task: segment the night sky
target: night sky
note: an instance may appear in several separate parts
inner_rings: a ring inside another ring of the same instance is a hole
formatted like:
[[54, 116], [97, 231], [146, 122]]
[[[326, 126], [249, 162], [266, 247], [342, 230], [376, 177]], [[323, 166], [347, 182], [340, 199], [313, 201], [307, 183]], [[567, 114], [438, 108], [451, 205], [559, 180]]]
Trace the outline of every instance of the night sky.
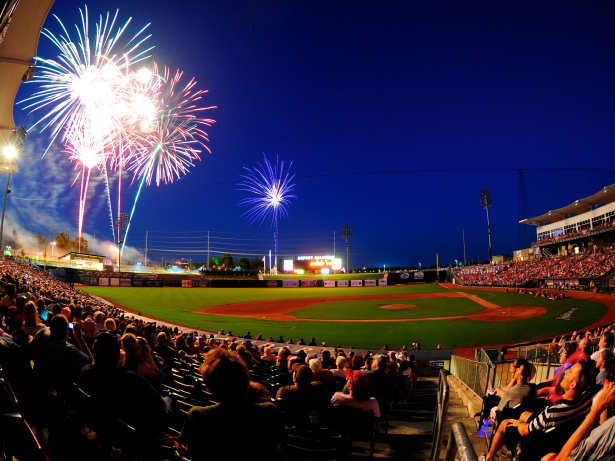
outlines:
[[[202, 262], [209, 230], [213, 257], [227, 250], [236, 256], [261, 257], [273, 248], [273, 232], [268, 225], [249, 227], [237, 202], [247, 195], [236, 190], [244, 167], [252, 167], [266, 155], [292, 164], [298, 198], [290, 205], [288, 218], [280, 223], [280, 257], [331, 254], [336, 232], [336, 254], [346, 256], [340, 226], [351, 225], [350, 268], [435, 265], [437, 252], [441, 266], [463, 258], [463, 232], [468, 262], [488, 259], [487, 218], [479, 203], [478, 191], [490, 188], [494, 203], [490, 211], [494, 254], [509, 254], [535, 240], [535, 227], [519, 226], [518, 221], [566, 205], [615, 182], [612, 160], [615, 141], [615, 6], [612, 2], [520, 1], [354, 1], [322, 0], [195, 1], [134, 1], [88, 2], [91, 23], [102, 13], [120, 8], [120, 24], [132, 16], [132, 34], [149, 22], [154, 60], [198, 80], [198, 88], [210, 90], [202, 105], [219, 107], [207, 114], [217, 122], [209, 130], [211, 155], [205, 152], [186, 177], [170, 185], [143, 189], [127, 241], [126, 259], [142, 258], [148, 231], [148, 257], [157, 261], [183, 257]], [[8, 203], [8, 229], [53, 236], [62, 231], [77, 237], [78, 184], [70, 186], [77, 174], [58, 144], [41, 160], [48, 136], [30, 131]], [[102, 180], [93, 179], [83, 231], [96, 252], [112, 256], [110, 218]], [[56, 1], [45, 26], [59, 33], [54, 13], [67, 25], [80, 22], [77, 3]], [[137, 188], [124, 178], [123, 211], [129, 211]], [[15, 123], [29, 127], [37, 118], [15, 107]], [[58, 52], [41, 36], [38, 55], [51, 58]], [[18, 95], [19, 101], [36, 89], [34, 84], [25, 84]], [[113, 183], [111, 194], [116, 214], [117, 188]]]

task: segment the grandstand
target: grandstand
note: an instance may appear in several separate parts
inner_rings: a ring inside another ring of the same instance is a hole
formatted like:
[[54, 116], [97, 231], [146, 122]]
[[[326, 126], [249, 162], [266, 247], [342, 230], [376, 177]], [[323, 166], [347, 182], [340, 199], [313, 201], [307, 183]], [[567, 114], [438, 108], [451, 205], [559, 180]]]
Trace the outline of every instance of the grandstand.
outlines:
[[[240, 340], [224, 333], [196, 332], [133, 315], [58, 280], [67, 275], [64, 269], [44, 271], [28, 263], [4, 257], [0, 264], [0, 458], [32, 461], [100, 459], [176, 460], [213, 458], [352, 459], [374, 455], [400, 459], [429, 458], [434, 461], [444, 457], [441, 448], [448, 441], [447, 460], [459, 449], [463, 459], [471, 460], [487, 449], [485, 439], [475, 435], [485, 416], [482, 398], [490, 388], [504, 388], [518, 378], [509, 374], [509, 364], [518, 357], [528, 361], [532, 372], [525, 378], [555, 394], [558, 386], [543, 385], [560, 366], [573, 370], [576, 359], [598, 352], [600, 368], [612, 374], [613, 324], [555, 338], [549, 343], [472, 351], [472, 359], [438, 350], [447, 356], [435, 370], [405, 348], [400, 351], [381, 350], [374, 355], [367, 351], [310, 346], [308, 357], [303, 345], [287, 345], [246, 335]], [[532, 249], [518, 251], [513, 262], [466, 267], [452, 271], [454, 282], [469, 286], [504, 286], [557, 301], [569, 290], [611, 291], [613, 287], [615, 186], [611, 186], [568, 206], [521, 222], [537, 226], [537, 240]], [[0, 24], [0, 143], [13, 132], [12, 107], [19, 84], [31, 75], [38, 36], [52, 1], [5, 1]], [[105, 286], [172, 286], [171, 276], [95, 271], [78, 281]], [[597, 423], [597, 409], [575, 417], [550, 449], [558, 453], [569, 438], [578, 442], [588, 439], [589, 432]], [[464, 427], [447, 423], [447, 411], [455, 398], [449, 393], [449, 383], [456, 389], [468, 413], [470, 440]], [[440, 281], [440, 273], [418, 271], [416, 281]], [[595, 408], [615, 400], [612, 388], [607, 383], [607, 398], [599, 398]], [[198, 422], [207, 415], [200, 407], [207, 407], [216, 417], [206, 426]], [[596, 393], [600, 387], [591, 385], [588, 392]], [[611, 417], [598, 431], [614, 422]]]

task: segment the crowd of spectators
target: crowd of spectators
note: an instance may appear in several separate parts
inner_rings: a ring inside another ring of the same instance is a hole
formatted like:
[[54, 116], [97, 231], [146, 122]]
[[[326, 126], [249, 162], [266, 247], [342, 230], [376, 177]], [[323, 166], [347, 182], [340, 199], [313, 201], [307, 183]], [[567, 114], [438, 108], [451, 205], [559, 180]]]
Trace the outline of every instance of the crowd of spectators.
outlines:
[[516, 452], [523, 459], [566, 460], [600, 459], [615, 452], [615, 440], [613, 436], [615, 401], [615, 371], [613, 367], [615, 328], [613, 324], [601, 328], [552, 339], [550, 354], [559, 358], [559, 365], [551, 377], [537, 386], [528, 382], [536, 369], [528, 361], [519, 358], [511, 363], [511, 380], [505, 387], [495, 389], [485, 397], [485, 418], [489, 418], [496, 426], [489, 452], [481, 456], [481, 460], [491, 461], [498, 455], [510, 456], [510, 452]]
[[546, 279], [599, 278], [611, 272], [615, 266], [615, 248], [604, 248], [596, 251], [566, 256], [555, 256], [516, 262], [507, 262], [497, 265], [479, 265], [462, 268], [454, 271], [456, 277], [465, 285], [504, 286], [521, 285], [534, 281], [541, 281]]
[[[197, 460], [215, 453], [223, 454], [228, 446], [216, 446], [216, 437], [204, 439], [201, 432], [215, 433], [228, 425], [219, 423], [229, 415], [269, 421], [274, 429], [267, 435], [257, 433], [255, 442], [266, 453], [273, 453], [281, 439], [280, 414], [270, 403], [277, 401], [295, 402], [295, 412], [303, 412], [314, 422], [331, 407], [346, 406], [372, 413], [381, 428], [394, 402], [408, 400], [417, 374], [417, 363], [406, 346], [400, 351], [385, 350], [360, 354], [336, 348], [309, 354], [303, 349], [292, 352], [280, 337], [281, 343], [271, 342], [257, 346], [249, 331], [241, 339], [230, 335], [204, 335], [142, 320], [59, 281], [26, 263], [5, 258], [0, 264], [0, 286], [4, 291], [0, 299], [0, 364], [12, 380], [18, 393], [27, 401], [46, 384], [54, 387], [56, 377], [76, 383], [93, 399], [99, 411], [119, 418], [137, 430], [156, 436], [168, 435], [169, 424], [177, 418], [171, 389], [177, 384], [174, 369], [182, 363], [199, 369], [202, 381], [215, 400], [211, 406], [195, 406], [185, 417], [183, 429], [176, 439], [177, 447]], [[253, 370], [272, 370], [278, 378], [288, 376], [288, 383], [265, 387]], [[309, 345], [316, 345], [316, 338], [310, 338]], [[35, 390], [25, 382], [37, 383]], [[297, 343], [306, 344], [302, 337]]]
[[588, 225], [578, 230], [574, 229], [571, 229], [567, 232], [557, 236], [540, 239], [536, 240], [536, 245], [541, 246], [560, 243], [560, 242], [575, 238], [584, 237], [610, 230], [615, 227], [615, 220], [610, 220], [594, 226], [590, 229]]

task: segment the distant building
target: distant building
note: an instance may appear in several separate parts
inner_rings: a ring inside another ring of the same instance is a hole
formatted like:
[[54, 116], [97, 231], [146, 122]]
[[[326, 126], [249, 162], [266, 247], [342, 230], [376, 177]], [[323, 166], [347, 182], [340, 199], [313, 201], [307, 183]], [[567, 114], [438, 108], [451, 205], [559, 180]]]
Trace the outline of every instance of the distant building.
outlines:
[[604, 247], [609, 247], [615, 243], [615, 184], [603, 188], [591, 196], [580, 199], [564, 207], [550, 211], [539, 216], [522, 220], [520, 223], [536, 226], [537, 234], [537, 240], [533, 245], [536, 257], [556, 255], [568, 255], [588, 252]]
[[492, 258], [492, 263], [495, 264], [500, 264], [507, 261], [512, 261], [513, 259], [513, 257], [509, 255], [502, 254], [500, 255], [494, 255]]
[[71, 267], [86, 269], [96, 270], [103, 271], [104, 256], [96, 255], [86, 254], [75, 252], [70, 252], [58, 258], [59, 261], [65, 263]]

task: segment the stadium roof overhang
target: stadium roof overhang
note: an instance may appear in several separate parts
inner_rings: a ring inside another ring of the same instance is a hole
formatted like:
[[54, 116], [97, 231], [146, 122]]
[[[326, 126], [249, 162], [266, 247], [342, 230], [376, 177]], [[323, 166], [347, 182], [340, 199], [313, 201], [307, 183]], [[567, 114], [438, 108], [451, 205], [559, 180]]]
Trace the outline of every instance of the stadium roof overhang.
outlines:
[[536, 217], [521, 220], [520, 223], [537, 226], [555, 223], [571, 216], [577, 216], [597, 207], [605, 205], [610, 203], [615, 202], [615, 184], [605, 187], [591, 196], [577, 200], [571, 204]]
[[[0, 11], [0, 146], [7, 145], [15, 129], [13, 114], [13, 109], [16, 96], [22, 82], [31, 78], [34, 74], [34, 64], [31, 60], [35, 57], [41, 31], [46, 17], [53, 3], [53, 0], [7, 0]], [[0, 172], [9, 171], [15, 162], [11, 161], [6, 164], [0, 155]]]

